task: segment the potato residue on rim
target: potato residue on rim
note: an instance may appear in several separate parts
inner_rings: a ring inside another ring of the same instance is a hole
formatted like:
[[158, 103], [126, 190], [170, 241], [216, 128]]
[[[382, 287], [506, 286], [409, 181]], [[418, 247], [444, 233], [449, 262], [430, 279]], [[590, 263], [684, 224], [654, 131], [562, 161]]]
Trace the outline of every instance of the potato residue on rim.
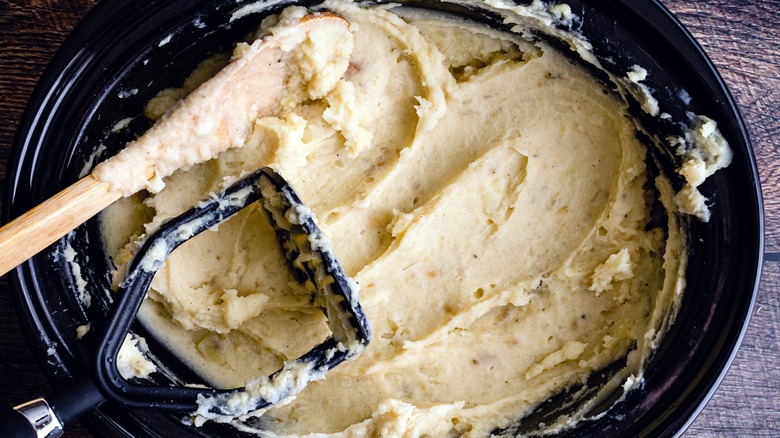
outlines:
[[[311, 383], [292, 403], [267, 410], [261, 418], [263, 426], [280, 434], [339, 433], [354, 436], [482, 436], [515, 422], [553, 395], [628, 355], [627, 363], [614, 382], [640, 376], [643, 363], [662, 335], [672, 306], [684, 287], [687, 244], [667, 177], [649, 178], [645, 162], [648, 154], [623, 103], [584, 70], [553, 49], [470, 24], [440, 18], [330, 3], [348, 18], [354, 44], [344, 76], [319, 98], [300, 97], [275, 115], [256, 120], [247, 143], [205, 163], [172, 174], [159, 194], [138, 193], [113, 205], [102, 217], [108, 252], [120, 268], [135, 249], [138, 238], [243, 173], [271, 164], [287, 179], [316, 214], [346, 271], [360, 286], [360, 301], [374, 329], [374, 340], [361, 356], [332, 370], [324, 380]], [[322, 340], [328, 333], [324, 317], [290, 274], [262, 212], [248, 208], [215, 231], [198, 236], [174, 252], [156, 277], [140, 315], [145, 325], [209, 382], [219, 387], [237, 387], [276, 370]], [[658, 201], [667, 209], [666, 223], [651, 226], [650, 207]], [[292, 7], [281, 14], [301, 13]]]

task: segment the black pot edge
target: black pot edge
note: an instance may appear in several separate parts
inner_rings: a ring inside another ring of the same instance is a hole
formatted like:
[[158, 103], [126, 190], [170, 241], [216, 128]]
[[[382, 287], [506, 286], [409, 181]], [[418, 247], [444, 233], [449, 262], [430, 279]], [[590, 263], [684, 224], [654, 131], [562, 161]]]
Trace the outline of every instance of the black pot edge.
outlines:
[[679, 424], [676, 431], [665, 430], [672, 433], [676, 438], [683, 435], [705, 408], [726, 376], [736, 357], [749, 328], [753, 312], [758, 296], [764, 262], [765, 240], [765, 214], [762, 188], [760, 182], [760, 176], [751, 136], [743, 115], [730, 90], [711, 58], [692, 34], [676, 16], [659, 0], [650, 0], [657, 10], [663, 12], [667, 22], [675, 27], [675, 31], [680, 34], [674, 38], [682, 38], [696, 50], [696, 56], [706, 64], [706, 69], [712, 76], [718, 88], [723, 90], [729, 110], [734, 114], [737, 125], [737, 129], [743, 138], [747, 147], [745, 151], [753, 178], [753, 184], [757, 217], [755, 227], [758, 232], [755, 238], [758, 243], [756, 251], [755, 279], [750, 302], [745, 309], [744, 317], [741, 329], [730, 347], [730, 353], [720, 365], [720, 371], [715, 379], [708, 381], [709, 390], [701, 396], [697, 404], [693, 403], [686, 421]]

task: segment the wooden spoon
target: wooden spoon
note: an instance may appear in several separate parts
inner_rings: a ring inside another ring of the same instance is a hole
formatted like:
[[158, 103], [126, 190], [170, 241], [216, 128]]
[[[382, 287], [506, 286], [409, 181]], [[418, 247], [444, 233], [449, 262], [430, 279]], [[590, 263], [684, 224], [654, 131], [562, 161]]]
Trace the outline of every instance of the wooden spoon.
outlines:
[[[173, 108], [150, 130], [115, 156], [97, 166], [93, 172], [21, 216], [0, 228], [0, 276], [42, 250], [122, 197], [130, 195], [145, 188], [151, 188], [178, 169], [209, 160], [231, 147], [243, 145], [249, 135], [256, 118], [273, 114], [280, 106], [290, 72], [287, 53], [280, 49], [280, 38], [268, 37], [252, 44], [242, 56], [232, 62], [211, 79], [203, 84]], [[334, 13], [325, 12], [305, 16], [297, 24], [301, 31], [326, 30], [344, 31], [348, 23], [344, 18]]]

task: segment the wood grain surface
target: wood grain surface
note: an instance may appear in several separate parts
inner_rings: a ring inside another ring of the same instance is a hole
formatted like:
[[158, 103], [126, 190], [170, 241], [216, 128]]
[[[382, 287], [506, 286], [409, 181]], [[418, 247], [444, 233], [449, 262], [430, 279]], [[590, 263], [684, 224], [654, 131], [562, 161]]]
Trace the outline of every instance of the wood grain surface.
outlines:
[[[780, 263], [780, 139], [780, 57], [776, 46], [780, 43], [780, 27], [777, 16], [780, 0], [661, 0], [688, 27], [715, 63], [737, 101], [749, 128], [758, 162], [764, 196], [766, 219], [766, 257], [760, 291], [749, 329], [731, 369], [705, 409], [688, 430], [685, 436], [722, 437], [780, 437]], [[96, 1], [92, 0], [0, 0], [0, 162], [0, 187], [4, 180], [7, 162], [16, 127], [36, 81], [62, 41]], [[0, 278], [0, 405], [14, 404], [48, 392], [51, 388], [32, 357], [13, 311], [6, 278]], [[85, 437], [92, 436], [80, 425], [72, 425], [67, 432], [67, 437]]]

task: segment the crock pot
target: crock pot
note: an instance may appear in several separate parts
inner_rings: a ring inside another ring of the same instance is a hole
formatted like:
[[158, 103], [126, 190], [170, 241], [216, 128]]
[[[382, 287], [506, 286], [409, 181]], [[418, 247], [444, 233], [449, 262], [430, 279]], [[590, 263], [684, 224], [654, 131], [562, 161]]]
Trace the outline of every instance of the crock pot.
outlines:
[[[594, 418], [559, 436], [672, 436], [681, 434], [705, 405], [725, 373], [744, 334], [757, 291], [763, 250], [763, 214], [759, 181], [749, 138], [738, 109], [722, 80], [700, 46], [668, 10], [655, 0], [571, 0], [572, 12], [583, 19], [575, 26], [594, 45], [594, 52], [609, 71], [622, 75], [636, 63], [650, 72], [646, 81], [665, 112], [682, 121], [687, 110], [713, 118], [735, 153], [732, 165], [710, 177], [701, 189], [712, 205], [713, 215], [709, 222], [690, 221], [690, 262], [686, 276], [687, 287], [677, 319], [646, 369], [645, 384], [612, 407], [612, 400], [595, 409]], [[144, 104], [162, 88], [179, 83], [207, 53], [222, 49], [257, 26], [262, 17], [294, 2], [258, 1], [252, 12], [232, 21], [232, 13], [253, 1], [191, 0], [114, 0], [101, 2], [87, 16], [64, 43], [38, 83], [19, 126], [6, 178], [3, 219], [9, 221], [77, 180], [93, 161], [93, 155], [102, 143], [100, 158], [109, 156], [151, 125], [142, 115]], [[87, 365], [94, 345], [89, 336], [77, 340], [75, 327], [102, 319], [109, 309], [109, 266], [95, 219], [17, 268], [10, 276], [17, 312], [40, 366], [55, 385], [64, 384]], [[180, 416], [151, 411], [130, 410], [109, 401], [95, 409], [85, 420], [94, 431], [107, 436], [241, 436], [237, 430], [213, 423], [198, 429], [181, 424]], [[571, 391], [545, 402], [537, 411], [503, 432], [525, 434], [571, 409]], [[431, 0], [395, 2], [459, 15], [504, 29], [502, 22], [489, 13]], [[61, 252], [66, 240], [76, 251], [76, 257], [94, 300], [88, 309], [76, 298], [74, 274]], [[150, 338], [151, 350], [182, 379], [192, 383], [201, 380]], [[636, 112], [652, 131], [669, 129]], [[615, 369], [607, 369], [592, 376], [591, 383], [596, 386]], [[128, 128], [107, 136], [118, 122], [129, 120]]]

